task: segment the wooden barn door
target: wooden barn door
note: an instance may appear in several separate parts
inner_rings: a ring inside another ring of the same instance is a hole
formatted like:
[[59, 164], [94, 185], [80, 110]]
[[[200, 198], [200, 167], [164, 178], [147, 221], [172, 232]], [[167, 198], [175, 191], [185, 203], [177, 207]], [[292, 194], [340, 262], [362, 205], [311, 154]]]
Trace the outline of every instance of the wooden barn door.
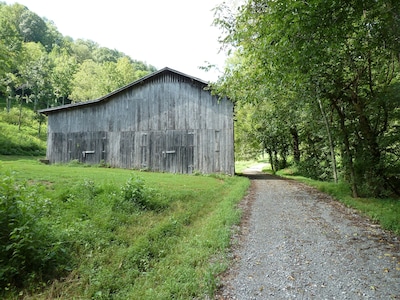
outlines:
[[159, 167], [159, 171], [174, 173], [193, 173], [194, 147], [194, 133], [186, 131], [178, 131], [168, 130], [164, 132], [158, 132], [153, 135], [155, 147], [155, 157], [158, 162]]
[[166, 131], [165, 138], [166, 138], [166, 142], [165, 144], [166, 146], [162, 153], [164, 158], [164, 171], [172, 173], [176, 173], [179, 172], [178, 168], [178, 164], [182, 160], [178, 157], [179, 153], [179, 141], [180, 137], [177, 132], [173, 131]]

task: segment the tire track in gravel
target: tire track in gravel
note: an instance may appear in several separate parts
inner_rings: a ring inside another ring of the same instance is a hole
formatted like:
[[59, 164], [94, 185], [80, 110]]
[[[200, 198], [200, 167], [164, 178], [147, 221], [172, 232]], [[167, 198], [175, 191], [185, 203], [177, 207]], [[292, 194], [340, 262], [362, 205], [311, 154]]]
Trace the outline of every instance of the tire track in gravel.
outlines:
[[251, 180], [250, 192], [240, 204], [243, 211], [243, 220], [232, 240], [232, 266], [221, 278], [221, 286], [214, 299], [383, 299], [400, 299], [400, 245], [399, 238], [383, 230], [377, 225], [324, 194], [302, 184], [270, 175], [261, 174], [258, 168], [251, 168], [245, 173]]

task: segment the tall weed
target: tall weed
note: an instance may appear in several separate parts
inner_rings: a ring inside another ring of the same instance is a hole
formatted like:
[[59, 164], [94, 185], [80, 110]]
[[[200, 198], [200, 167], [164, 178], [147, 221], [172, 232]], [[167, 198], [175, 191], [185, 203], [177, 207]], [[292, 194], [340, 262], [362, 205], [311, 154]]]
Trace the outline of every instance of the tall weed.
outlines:
[[0, 178], [0, 291], [11, 285], [21, 287], [26, 286], [33, 282], [41, 281], [45, 281], [60, 274], [67, 269], [69, 260], [68, 249], [64, 248], [63, 244], [58, 237], [45, 222], [41, 219], [51, 205], [49, 200], [41, 199], [34, 187], [24, 183], [17, 183], [11, 175], [2, 175]]
[[143, 210], [147, 210], [160, 211], [164, 209], [168, 206], [167, 201], [163, 196], [154, 189], [149, 188], [145, 186], [144, 180], [137, 176], [134, 175], [129, 178], [125, 184], [121, 189], [121, 196], [120, 201], [116, 202], [116, 207], [127, 209], [131, 211], [135, 209]]

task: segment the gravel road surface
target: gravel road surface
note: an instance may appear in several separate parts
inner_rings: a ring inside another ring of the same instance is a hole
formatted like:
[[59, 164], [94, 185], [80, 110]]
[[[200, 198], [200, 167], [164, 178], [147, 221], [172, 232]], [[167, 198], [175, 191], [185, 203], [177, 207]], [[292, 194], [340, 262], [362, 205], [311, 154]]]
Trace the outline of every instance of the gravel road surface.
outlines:
[[232, 267], [221, 277], [222, 285], [215, 298], [216, 299], [400, 299], [400, 243], [399, 238], [384, 231], [377, 225], [322, 193], [299, 183], [260, 173], [260, 165], [245, 171], [252, 181], [249, 195], [242, 201], [241, 206], [244, 212], [243, 221], [232, 240]]

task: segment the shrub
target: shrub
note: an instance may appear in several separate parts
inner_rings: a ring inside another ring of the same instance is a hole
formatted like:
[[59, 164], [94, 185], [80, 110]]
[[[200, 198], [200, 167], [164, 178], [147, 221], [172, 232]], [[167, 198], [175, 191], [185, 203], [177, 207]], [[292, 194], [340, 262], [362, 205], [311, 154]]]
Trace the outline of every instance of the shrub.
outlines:
[[332, 179], [331, 172], [332, 174], [329, 164], [325, 160], [318, 158], [309, 157], [301, 161], [296, 164], [297, 170], [299, 174], [305, 177], [307, 177], [315, 180], [328, 181]]
[[43, 214], [47, 211], [50, 204], [48, 200], [42, 200], [38, 197], [34, 186], [29, 186], [26, 184], [18, 184], [11, 175], [2, 175], [0, 178], [0, 290], [8, 285], [24, 287], [35, 281], [47, 280], [52, 278], [64, 270], [68, 261], [68, 252], [54, 234], [49, 226], [42, 221]]
[[132, 176], [125, 184], [121, 189], [121, 199], [116, 203], [117, 207], [130, 211], [133, 209], [146, 210], [153, 210], [158, 211], [163, 209], [167, 207], [167, 202], [165, 198], [159, 193], [155, 189], [151, 189], [146, 187], [143, 180], [136, 176]]

